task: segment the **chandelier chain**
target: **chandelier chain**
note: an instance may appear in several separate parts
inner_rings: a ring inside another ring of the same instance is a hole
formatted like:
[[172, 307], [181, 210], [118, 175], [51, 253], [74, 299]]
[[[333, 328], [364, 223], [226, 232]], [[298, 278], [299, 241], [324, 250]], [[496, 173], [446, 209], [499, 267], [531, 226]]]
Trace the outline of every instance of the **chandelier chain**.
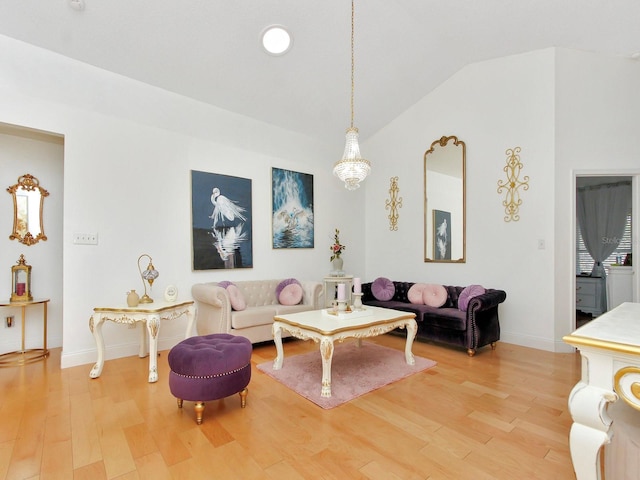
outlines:
[[354, 128], [354, 89], [355, 85], [354, 78], [355, 65], [354, 54], [354, 15], [355, 11], [354, 6], [354, 0], [352, 0], [351, 5], [351, 96], [350, 100], [351, 108], [351, 120], [350, 124], [351, 128]]

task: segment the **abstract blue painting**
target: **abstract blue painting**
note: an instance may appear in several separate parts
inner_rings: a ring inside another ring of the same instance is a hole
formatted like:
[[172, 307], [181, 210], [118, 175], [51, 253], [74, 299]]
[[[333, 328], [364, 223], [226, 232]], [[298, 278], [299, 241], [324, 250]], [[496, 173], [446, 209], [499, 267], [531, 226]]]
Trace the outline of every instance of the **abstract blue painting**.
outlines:
[[292, 248], [314, 248], [314, 216], [313, 175], [277, 168], [272, 168], [272, 245], [273, 249]]

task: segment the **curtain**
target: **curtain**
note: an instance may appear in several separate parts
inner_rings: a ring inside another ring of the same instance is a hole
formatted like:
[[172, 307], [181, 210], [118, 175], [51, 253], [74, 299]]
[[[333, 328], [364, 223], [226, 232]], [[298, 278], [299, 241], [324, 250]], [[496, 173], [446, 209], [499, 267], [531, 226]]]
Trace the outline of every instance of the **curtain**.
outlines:
[[587, 250], [594, 260], [594, 266], [590, 276], [607, 277], [602, 262], [615, 251], [624, 232], [627, 216], [631, 208], [631, 182], [619, 182], [617, 183], [578, 188], [577, 197], [577, 219], [585, 246]]

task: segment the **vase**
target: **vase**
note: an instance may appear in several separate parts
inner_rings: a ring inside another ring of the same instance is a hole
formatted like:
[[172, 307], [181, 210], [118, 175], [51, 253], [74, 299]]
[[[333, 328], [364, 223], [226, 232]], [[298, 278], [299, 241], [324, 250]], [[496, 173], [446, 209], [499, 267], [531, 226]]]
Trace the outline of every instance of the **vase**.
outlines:
[[339, 257], [336, 257], [332, 262], [333, 271], [336, 272], [342, 272], [343, 268], [343, 259]]
[[138, 306], [140, 298], [139, 297], [135, 290], [132, 290], [128, 292], [127, 299], [127, 305], [130, 307], [134, 307]]

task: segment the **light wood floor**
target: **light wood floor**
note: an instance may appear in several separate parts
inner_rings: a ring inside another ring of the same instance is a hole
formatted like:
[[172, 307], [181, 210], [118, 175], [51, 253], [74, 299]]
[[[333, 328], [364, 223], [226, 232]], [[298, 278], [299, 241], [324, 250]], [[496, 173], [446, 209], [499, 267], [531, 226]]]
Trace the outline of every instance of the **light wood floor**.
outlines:
[[[21, 367], [0, 368], [0, 478], [13, 479], [246, 479], [519, 479], [574, 479], [567, 438], [571, 421], [567, 406], [568, 393], [580, 377], [580, 354], [557, 354], [501, 343], [494, 352], [484, 347], [471, 359], [462, 351], [416, 341], [413, 354], [437, 360], [438, 366], [366, 395], [333, 410], [323, 410], [260, 372], [254, 365], [275, 358], [274, 344], [255, 347], [252, 360], [254, 364], [246, 410], [240, 408], [238, 396], [207, 403], [202, 426], [196, 426], [192, 402], [179, 409], [168, 388], [167, 351], [162, 351], [158, 361], [160, 380], [154, 384], [147, 383], [148, 360], [131, 357], [106, 362], [101, 378], [89, 379], [90, 365], [60, 370], [60, 349], [53, 350], [49, 360]], [[319, 348], [312, 342], [292, 341], [285, 343], [286, 356]], [[402, 350], [405, 339], [387, 334], [373, 341]]]

